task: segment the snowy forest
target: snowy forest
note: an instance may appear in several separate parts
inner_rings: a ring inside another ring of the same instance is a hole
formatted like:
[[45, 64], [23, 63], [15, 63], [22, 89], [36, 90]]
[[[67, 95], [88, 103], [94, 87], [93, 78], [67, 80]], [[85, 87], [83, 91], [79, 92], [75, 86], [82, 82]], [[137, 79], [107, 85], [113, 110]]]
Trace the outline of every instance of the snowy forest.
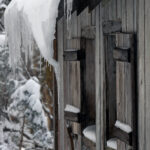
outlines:
[[[54, 69], [57, 76], [58, 76], [58, 67], [57, 63], [53, 58], [53, 42], [55, 31], [55, 25], [57, 14], [58, 0], [54, 2], [47, 0], [29, 0], [31, 1], [23, 0], [0, 0], [0, 150], [50, 150], [54, 148], [53, 113], [53, 100], [54, 102], [53, 93], [53, 87]], [[51, 16], [49, 16], [49, 11], [53, 5], [53, 10], [51, 10]], [[42, 9], [43, 13], [40, 13]]]

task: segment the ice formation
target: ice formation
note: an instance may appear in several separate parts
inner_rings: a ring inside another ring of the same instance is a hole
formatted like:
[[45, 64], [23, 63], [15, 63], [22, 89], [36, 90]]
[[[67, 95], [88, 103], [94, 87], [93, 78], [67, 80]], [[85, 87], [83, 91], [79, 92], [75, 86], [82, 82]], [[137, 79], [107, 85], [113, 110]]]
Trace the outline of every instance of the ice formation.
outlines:
[[88, 126], [88, 127], [84, 129], [83, 134], [85, 137], [95, 143], [96, 143], [96, 126], [94, 125], [90, 126]]
[[117, 120], [115, 124], [116, 127], [126, 132], [127, 133], [128, 133], [132, 132], [132, 128], [128, 125], [121, 122]]
[[0, 47], [5, 47], [6, 45], [6, 35], [4, 34], [0, 34]]
[[65, 110], [65, 111], [69, 112], [78, 113], [80, 112], [80, 108], [79, 110], [78, 108], [71, 105], [66, 105]]
[[114, 137], [114, 139], [111, 139], [107, 141], [107, 147], [117, 150], [117, 141]]
[[70, 31], [71, 25], [71, 18], [72, 14], [70, 13], [72, 13], [73, 5], [73, 0], [64, 0], [64, 9], [66, 13], [65, 15], [67, 20], [67, 26], [68, 38], [71, 38], [71, 29]]
[[71, 16], [73, 4], [73, 0], [67, 0], [67, 4], [66, 2], [67, 6], [66, 5], [67, 9], [67, 22], [68, 24], [71, 19]]
[[32, 55], [32, 51], [33, 41], [36, 43], [42, 55], [46, 61], [54, 67], [56, 74], [58, 74], [59, 73], [58, 64], [53, 58], [53, 43], [55, 31], [56, 20], [58, 12], [58, 8], [59, 2], [61, 0], [12, 0], [10, 4], [8, 6], [5, 12], [5, 28], [7, 33], [8, 39], [8, 43], [10, 50], [10, 63], [13, 69], [15, 69], [16, 65], [21, 62], [20, 61], [22, 52], [24, 52], [26, 56], [27, 61], [28, 57]]

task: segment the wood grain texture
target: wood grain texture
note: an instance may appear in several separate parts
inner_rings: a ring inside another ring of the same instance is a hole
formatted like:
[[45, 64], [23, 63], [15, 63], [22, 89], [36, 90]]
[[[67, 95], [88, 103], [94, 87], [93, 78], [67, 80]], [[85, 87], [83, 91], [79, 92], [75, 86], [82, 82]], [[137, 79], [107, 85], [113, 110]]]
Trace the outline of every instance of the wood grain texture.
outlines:
[[150, 41], [149, 43], [150, 39], [149, 29], [150, 23], [150, 1], [146, 0], [145, 1], [145, 15], [146, 13], [145, 18], [145, 82], [146, 80], [145, 85], [145, 89], [146, 87], [145, 91], [146, 107], [146, 144], [145, 142], [146, 146], [145, 149], [148, 150], [150, 148], [150, 144], [149, 140], [150, 136], [150, 91], [149, 93], [150, 89], [150, 66], [149, 68], [150, 62]]
[[[139, 94], [139, 119], [140, 117], [139, 126], [142, 128], [139, 128], [139, 143], [141, 150], [145, 149], [145, 144], [146, 136], [148, 140], [148, 133], [146, 134], [145, 126], [147, 126], [147, 130], [149, 125], [145, 125], [145, 116], [147, 110], [147, 118], [149, 114], [148, 108], [145, 110], [146, 104], [149, 104], [147, 96], [145, 94], [145, 88], [148, 94], [149, 85], [144, 83], [148, 80], [149, 70], [145, 75], [145, 67], [148, 68], [145, 64], [146, 62], [148, 65], [148, 56], [145, 62], [145, 56], [145, 36], [147, 39], [147, 55], [149, 56], [148, 47], [148, 41], [149, 37], [143, 30], [145, 26], [144, 14], [148, 13], [148, 5], [146, 11], [144, 2], [147, 1], [147, 4], [149, 4], [148, 0], [139, 0], [139, 6], [138, 1], [134, 0], [108, 0], [105, 5], [100, 4], [99, 6], [90, 13], [89, 14], [88, 8], [84, 9], [78, 17], [77, 12], [73, 13], [71, 23], [72, 21], [71, 32], [71, 38], [81, 37], [82, 33], [82, 30], [92, 25], [96, 26], [96, 70], [95, 74], [96, 78], [96, 99], [97, 103], [96, 107], [97, 111], [97, 124], [100, 126], [96, 128], [99, 134], [97, 137], [98, 139], [97, 150], [103, 150], [105, 146], [105, 102], [106, 102], [105, 97], [105, 91], [106, 93], [105, 84], [105, 62], [104, 64], [105, 57], [104, 52], [104, 48], [103, 44], [105, 39], [104, 40], [102, 29], [102, 25], [103, 21], [114, 20], [120, 20], [122, 24], [122, 32], [135, 32], [137, 28], [136, 29], [136, 24], [137, 18], [139, 18], [138, 25], [139, 23], [139, 35], [138, 39], [139, 43], [138, 50], [138, 72], [139, 76], [138, 80]], [[75, 97], [80, 94], [80, 82], [75, 83], [75, 79], [76, 81], [80, 75], [80, 62], [71, 62], [73, 63], [64, 62], [64, 90], [65, 104], [70, 103], [79, 107], [80, 107], [80, 102], [75, 101]], [[131, 112], [131, 106], [127, 99], [130, 99], [130, 93], [128, 93], [128, 87], [127, 85], [131, 79], [128, 75], [130, 68], [129, 63], [125, 64], [120, 63], [116, 65], [119, 67], [119, 79], [122, 80], [124, 77], [124, 81], [120, 81], [119, 86], [125, 91], [120, 95], [117, 96], [124, 98], [126, 102], [124, 104], [122, 111], [128, 114]], [[67, 33], [66, 28], [66, 22], [64, 22], [64, 50], [68, 47], [70, 48], [70, 41], [65, 39], [67, 39], [65, 34]], [[121, 142], [117, 144], [120, 145], [118, 149], [121, 150], [128, 150], [127, 146]], [[148, 20], [149, 16], [146, 15], [147, 19], [146, 25], [147, 31], [148, 34], [148, 27], [149, 23]], [[124, 117], [125, 122], [131, 123], [130, 118]], [[136, 5], [138, 5], [139, 11], [140, 11], [138, 17], [137, 15]], [[79, 43], [72, 42], [71, 45], [76, 47]], [[77, 87], [77, 90], [73, 89]], [[76, 74], [75, 76], [72, 74]], [[117, 108], [121, 110], [121, 108]]]
[[103, 24], [103, 32], [104, 34], [108, 34], [121, 31], [122, 29], [121, 21], [117, 20], [114, 21], [113, 19], [113, 21], [111, 20], [107, 21], [104, 21]]
[[[120, 121], [130, 125], [132, 127], [132, 107], [132, 95], [133, 93], [131, 87], [132, 83], [131, 76], [131, 64], [127, 63], [119, 62], [117, 62], [117, 97], [117, 119], [120, 120]], [[127, 48], [127, 49], [131, 47], [131, 43], [130, 35], [126, 34], [118, 34], [116, 37], [116, 47], [121, 48]], [[124, 150], [128, 149], [128, 146], [119, 141], [118, 144], [118, 149], [122, 148]]]
[[102, 135], [101, 129], [103, 132], [103, 127], [101, 123], [101, 119], [103, 114], [101, 111], [101, 107], [100, 94], [100, 6], [97, 6], [96, 10], [95, 14], [96, 13], [95, 19], [96, 21], [96, 39], [94, 40], [96, 40], [95, 44], [96, 42], [95, 55], [95, 76], [96, 84], [95, 82], [96, 94], [96, 132], [97, 130], [96, 135], [96, 140], [97, 138], [96, 146], [96, 150], [101, 150], [101, 145], [104, 145], [100, 143], [104, 143], [102, 137], [101, 139]]
[[113, 50], [115, 47], [115, 36], [111, 35], [108, 35], [104, 37], [106, 38], [105, 42], [105, 49], [106, 65], [106, 99], [107, 107], [106, 105], [107, 113], [107, 137], [109, 140], [109, 135], [111, 132], [117, 119], [116, 116], [116, 64], [114, 59], [113, 58]]
[[126, 19], [127, 25], [127, 29], [126, 27], [128, 33], [129, 32], [134, 32], [134, 0], [126, 0], [126, 17], [127, 21]]
[[145, 81], [146, 83], [145, 76], [145, 0], [139, 0], [138, 10], [138, 14], [139, 18], [138, 21], [138, 101], [139, 99], [138, 106], [138, 112], [139, 116], [138, 119], [138, 123], [139, 129], [138, 127], [139, 138], [138, 143], [139, 141], [139, 150], [146, 150], [146, 117], [145, 119], [146, 112], [146, 108], [145, 91], [146, 87], [145, 86]]
[[[60, 137], [58, 138], [63, 139], [64, 139], [64, 124], [65, 126], [64, 121], [64, 89], [63, 74], [63, 64], [64, 66], [63, 59], [63, 45], [64, 47], [63, 42], [64, 44], [63, 40], [63, 36], [64, 38], [63, 33], [64, 35], [63, 30], [64, 32], [63, 28], [64, 18], [62, 18], [58, 21], [57, 26], [57, 35], [59, 43], [58, 44], [58, 60], [60, 63], [60, 72], [61, 76], [60, 81], [60, 86], [59, 101], [59, 121], [61, 128], [60, 133]], [[64, 140], [59, 140], [60, 144], [58, 145], [60, 146], [59, 149], [62, 148], [60, 149], [64, 150]]]
[[119, 49], [115, 48], [113, 51], [113, 58], [118, 61], [129, 62], [130, 62], [130, 50], [128, 49]]
[[87, 124], [94, 123], [95, 123], [95, 119], [96, 113], [95, 109], [96, 105], [95, 100], [95, 41], [93, 40], [86, 40], [86, 73], [85, 71], [86, 78], [85, 85], [86, 83], [85, 87], [86, 91], [86, 97], [85, 102], [87, 109], [86, 107], [87, 112], [86, 113], [89, 119]]
[[105, 72], [106, 74], [105, 65], [105, 57], [104, 42], [105, 38], [104, 40], [103, 29], [102, 24], [104, 19], [103, 17], [105, 13], [105, 9], [101, 3], [100, 6], [100, 40], [99, 38], [100, 42], [100, 53], [99, 51], [100, 55], [100, 125], [101, 127], [100, 132], [101, 130], [100, 137], [100, 148], [101, 150], [105, 149], [106, 141], [106, 79]]

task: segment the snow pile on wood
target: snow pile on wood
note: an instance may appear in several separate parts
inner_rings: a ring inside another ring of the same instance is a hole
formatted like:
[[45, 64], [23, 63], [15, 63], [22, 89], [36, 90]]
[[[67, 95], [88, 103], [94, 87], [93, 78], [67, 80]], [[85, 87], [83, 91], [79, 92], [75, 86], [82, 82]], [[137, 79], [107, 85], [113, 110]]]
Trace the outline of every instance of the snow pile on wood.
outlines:
[[90, 126], [88, 126], [88, 127], [84, 129], [83, 134], [85, 137], [95, 143], [96, 143], [96, 126], [94, 125]]
[[5, 27], [7, 34], [8, 38], [8, 42], [10, 50], [10, 62], [11, 66], [15, 69], [16, 65], [21, 62], [20, 61], [21, 57], [21, 53], [24, 52], [26, 56], [26, 59], [30, 56], [32, 55], [32, 49], [33, 41], [35, 41], [42, 55], [45, 59], [50, 64], [55, 68], [56, 73], [60, 71], [58, 71], [58, 66], [57, 62], [53, 59], [53, 43], [55, 31], [56, 20], [58, 12], [58, 8], [59, 2], [61, 0], [12, 0], [10, 4], [8, 6], [5, 12]]
[[65, 110], [67, 112], [79, 113], [80, 111], [81, 110], [76, 107], [71, 105], [66, 105]]
[[107, 141], [107, 147], [117, 150], [117, 139], [113, 138], [115, 139], [111, 139]]
[[121, 122], [117, 120], [115, 124], [115, 128], [116, 127], [126, 132], [127, 133], [131, 133], [132, 132], [132, 128], [128, 125]]

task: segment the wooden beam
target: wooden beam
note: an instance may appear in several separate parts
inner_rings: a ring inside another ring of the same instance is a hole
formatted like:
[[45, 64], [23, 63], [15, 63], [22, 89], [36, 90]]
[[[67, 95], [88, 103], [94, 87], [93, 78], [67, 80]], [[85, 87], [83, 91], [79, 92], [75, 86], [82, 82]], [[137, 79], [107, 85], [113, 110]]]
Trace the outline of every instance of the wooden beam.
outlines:
[[83, 38], [90, 39], [95, 39], [96, 33], [96, 27], [94, 26], [89, 26], [85, 27], [83, 30], [82, 28], [81, 34]]
[[111, 20], [109, 21], [104, 21], [103, 24], [103, 33], [105, 34], [109, 34], [117, 32], [120, 32], [122, 29], [122, 25], [120, 20], [114, 21], [115, 20]]
[[127, 133], [122, 130], [118, 128], [114, 127], [112, 131], [110, 131], [110, 138], [109, 136], [110, 140], [112, 138], [116, 138], [124, 142], [129, 145], [132, 145], [132, 131], [131, 133]]
[[69, 121], [81, 123], [85, 118], [85, 115], [84, 115], [80, 113], [76, 113], [70, 112], [65, 111], [64, 113], [65, 115], [65, 119]]
[[55, 75], [54, 76], [54, 129], [55, 133], [54, 137], [55, 135], [54, 140], [54, 144], [55, 150], [59, 150], [59, 144], [58, 146], [59, 140], [58, 142], [59, 137], [58, 133], [59, 135], [59, 132], [58, 125], [59, 127], [58, 122], [58, 94], [57, 87], [57, 83]]
[[113, 51], [113, 58], [117, 61], [130, 62], [130, 49], [125, 49], [115, 48]]
[[81, 60], [85, 58], [85, 55], [83, 50], [70, 49], [65, 51], [64, 52], [64, 60], [67, 61], [77, 61]]
[[83, 144], [88, 148], [91, 150], [95, 150], [96, 148], [96, 143], [93, 142], [85, 137], [81, 138], [83, 139]]
[[116, 63], [114, 59], [113, 58], [113, 51], [115, 47], [115, 36], [111, 35], [107, 36], [105, 36], [105, 56], [106, 70], [106, 128], [107, 126], [106, 133], [108, 138], [109, 136], [109, 134], [112, 129], [113, 128], [115, 123], [117, 119], [116, 104]]

